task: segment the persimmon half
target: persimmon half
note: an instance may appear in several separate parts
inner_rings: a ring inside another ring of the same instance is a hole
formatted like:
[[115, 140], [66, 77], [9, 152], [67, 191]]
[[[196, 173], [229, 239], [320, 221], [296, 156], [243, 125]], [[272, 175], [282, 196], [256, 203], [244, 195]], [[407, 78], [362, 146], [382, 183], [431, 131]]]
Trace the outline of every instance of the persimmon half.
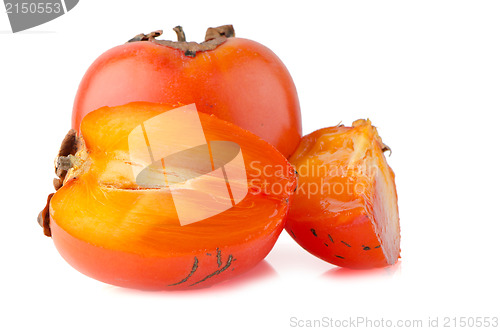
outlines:
[[394, 173], [387, 163], [384, 153], [388, 148], [382, 141], [376, 129], [369, 120], [358, 120], [353, 123], [352, 127], [338, 126], [318, 130], [304, 137], [290, 160], [299, 173], [299, 185], [288, 218], [286, 227], [287, 231], [301, 246], [314, 255], [326, 261], [339, 266], [360, 269], [389, 266], [398, 260], [400, 249], [400, 234], [399, 215]]
[[237, 37], [231, 24], [215, 28], [208, 28], [204, 42], [188, 42], [180, 25], [174, 29], [178, 36], [178, 41], [160, 40], [161, 31], [138, 35], [125, 44], [119, 45], [103, 53], [90, 66], [82, 79], [74, 101], [72, 128], [79, 131], [81, 120], [89, 112], [104, 106], [116, 106], [138, 101], [165, 103], [171, 105], [195, 103], [199, 111], [219, 117], [254, 133], [274, 146], [288, 158], [299, 144], [302, 132], [300, 108], [296, 88], [290, 74], [282, 61], [270, 49], [259, 43], [251, 40]]
[[[82, 120], [80, 137], [73, 132], [68, 136], [57, 160], [57, 170], [63, 181], [56, 181], [57, 192], [51, 197], [48, 210], [41, 217], [46, 233], [52, 237], [56, 247], [65, 260], [82, 273], [106, 283], [137, 289], [168, 290], [206, 287], [238, 275], [252, 268], [268, 254], [284, 227], [284, 218], [289, 208], [289, 199], [296, 186], [295, 172], [284, 156], [268, 143], [248, 131], [211, 115], [196, 112], [194, 122], [186, 107], [174, 108], [165, 105], [139, 102], [111, 108], [103, 107], [90, 113]], [[281, 168], [281, 172], [262, 172], [263, 167]], [[195, 118], [199, 119], [203, 132], [199, 133]], [[139, 133], [136, 140], [130, 140], [134, 133]], [[268, 185], [281, 189], [267, 190]], [[156, 153], [160, 149], [169, 157]], [[241, 163], [234, 163], [237, 154]], [[167, 120], [155, 121], [165, 115]], [[200, 138], [207, 145], [199, 145]]]

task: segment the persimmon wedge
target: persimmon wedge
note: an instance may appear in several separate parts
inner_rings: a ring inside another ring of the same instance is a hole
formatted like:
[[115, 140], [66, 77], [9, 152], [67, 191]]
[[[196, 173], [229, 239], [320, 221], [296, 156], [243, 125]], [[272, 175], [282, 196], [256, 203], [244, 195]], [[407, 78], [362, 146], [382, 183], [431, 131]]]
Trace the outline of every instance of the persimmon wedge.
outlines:
[[[64, 182], [50, 200], [50, 233], [59, 252], [71, 265], [84, 274], [106, 283], [132, 288], [156, 290], [168, 290], [206, 287], [233, 277], [252, 268], [268, 254], [284, 227], [284, 219], [289, 207], [289, 198], [297, 184], [294, 170], [283, 156], [272, 146], [252, 133], [210, 115], [162, 105], [140, 102], [111, 108], [105, 107], [89, 113], [81, 123], [81, 136], [75, 138], [76, 153], [58, 157], [59, 172], [65, 172]], [[260, 168], [267, 165], [280, 166], [288, 170], [277, 176], [264, 176]], [[282, 188], [279, 192], [272, 192], [263, 188], [271, 183]]]
[[389, 266], [398, 260], [400, 249], [400, 232], [398, 207], [394, 173], [387, 163], [383, 152], [388, 149], [369, 120], [358, 120], [350, 127], [339, 126], [322, 129], [305, 136], [290, 160], [299, 174], [299, 186], [291, 208], [286, 227], [287, 231], [301, 246], [314, 255], [326, 261], [339, 266], [360, 269]]

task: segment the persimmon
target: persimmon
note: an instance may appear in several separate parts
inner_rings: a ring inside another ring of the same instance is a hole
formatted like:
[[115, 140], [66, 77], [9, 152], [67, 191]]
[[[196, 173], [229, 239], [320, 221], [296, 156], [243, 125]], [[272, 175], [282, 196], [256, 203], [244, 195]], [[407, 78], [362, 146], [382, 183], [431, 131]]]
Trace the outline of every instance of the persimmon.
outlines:
[[[55, 245], [62, 256], [79, 271], [102, 282], [130, 288], [161, 290], [185, 289], [209, 286], [241, 274], [254, 266], [268, 254], [284, 227], [284, 218], [289, 208], [289, 199], [296, 186], [295, 172], [284, 156], [268, 143], [248, 131], [211, 115], [196, 111], [203, 133], [185, 107], [175, 108], [165, 105], [140, 102], [114, 107], [104, 107], [89, 113], [82, 119], [80, 136], [72, 130], [64, 142], [57, 160], [57, 173], [61, 178], [55, 181], [56, 191], [39, 219], [47, 235], [51, 235]], [[265, 165], [286, 169], [279, 173], [264, 176], [262, 169]], [[265, 189], [270, 185], [281, 187], [279, 191]], [[202, 139], [207, 145], [197, 145]]]
[[339, 126], [321, 129], [304, 137], [290, 160], [299, 174], [299, 186], [287, 221], [286, 230], [301, 246], [314, 255], [328, 262], [342, 267], [361, 268], [383, 267], [396, 263], [400, 252], [400, 232], [398, 207], [394, 173], [387, 163], [384, 153], [388, 148], [382, 141], [376, 129], [369, 120], [358, 120], [353, 123], [352, 127]]
[[79, 86], [74, 103], [72, 123], [73, 129], [79, 131], [82, 118], [88, 113], [103, 106], [116, 106], [137, 101], [157, 102], [172, 105], [195, 103], [199, 111], [219, 117], [254, 133], [274, 146], [288, 158], [299, 144], [302, 132], [299, 102], [296, 89], [291, 76], [284, 64], [270, 49], [254, 41], [236, 37], [232, 25], [208, 29], [203, 43], [187, 42], [182, 27], [174, 28], [178, 35], [178, 41], [158, 40], [163, 31], [155, 31], [146, 35], [141, 34], [133, 38], [128, 42], [110, 49], [97, 58], [88, 69]]

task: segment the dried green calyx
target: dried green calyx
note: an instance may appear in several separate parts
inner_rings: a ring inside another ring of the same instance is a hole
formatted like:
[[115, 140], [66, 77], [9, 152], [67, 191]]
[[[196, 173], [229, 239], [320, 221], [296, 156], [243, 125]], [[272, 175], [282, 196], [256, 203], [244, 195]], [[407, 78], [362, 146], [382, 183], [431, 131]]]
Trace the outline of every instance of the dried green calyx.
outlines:
[[178, 49], [185, 53], [183, 55], [190, 57], [195, 57], [197, 53], [216, 49], [220, 45], [224, 43], [228, 38], [235, 37], [235, 32], [232, 25], [224, 25], [213, 28], [208, 28], [205, 37], [205, 41], [200, 43], [194, 42], [187, 42], [184, 31], [181, 26], [176, 26], [173, 30], [176, 32], [178, 40], [177, 41], [163, 40], [157, 40], [156, 38], [162, 35], [163, 31], [161, 30], [154, 31], [148, 34], [138, 34], [127, 42], [139, 42], [146, 41], [169, 47]]

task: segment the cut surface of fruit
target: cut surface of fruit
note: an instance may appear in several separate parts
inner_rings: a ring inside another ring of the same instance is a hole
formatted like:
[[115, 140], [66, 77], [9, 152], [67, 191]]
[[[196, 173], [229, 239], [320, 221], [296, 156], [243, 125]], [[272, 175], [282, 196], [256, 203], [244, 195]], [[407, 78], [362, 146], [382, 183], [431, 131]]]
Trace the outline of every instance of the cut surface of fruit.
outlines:
[[[113, 108], [104, 107], [89, 114], [82, 120], [78, 151], [73, 157], [62, 187], [55, 193], [50, 202], [50, 229], [56, 246], [63, 257], [79, 271], [101, 281], [115, 285], [145, 289], [175, 289], [203, 287], [228, 279], [251, 268], [264, 258], [273, 246], [282, 230], [290, 196], [295, 188], [295, 173], [285, 158], [273, 147], [253, 134], [234, 125], [207, 114], [195, 112], [188, 107], [172, 108], [161, 104], [133, 103]], [[264, 176], [261, 168], [266, 165], [278, 165], [288, 170], [279, 176]], [[264, 190], [269, 183], [284, 188], [279, 192]]]
[[369, 120], [358, 120], [350, 127], [339, 126], [322, 129], [305, 136], [290, 160], [298, 172], [299, 184], [288, 218], [286, 228], [290, 235], [304, 248], [314, 255], [326, 261], [339, 266], [355, 268], [381, 267], [393, 264], [398, 260], [400, 249], [400, 232], [398, 207], [394, 173], [387, 163], [383, 152], [388, 149]]

